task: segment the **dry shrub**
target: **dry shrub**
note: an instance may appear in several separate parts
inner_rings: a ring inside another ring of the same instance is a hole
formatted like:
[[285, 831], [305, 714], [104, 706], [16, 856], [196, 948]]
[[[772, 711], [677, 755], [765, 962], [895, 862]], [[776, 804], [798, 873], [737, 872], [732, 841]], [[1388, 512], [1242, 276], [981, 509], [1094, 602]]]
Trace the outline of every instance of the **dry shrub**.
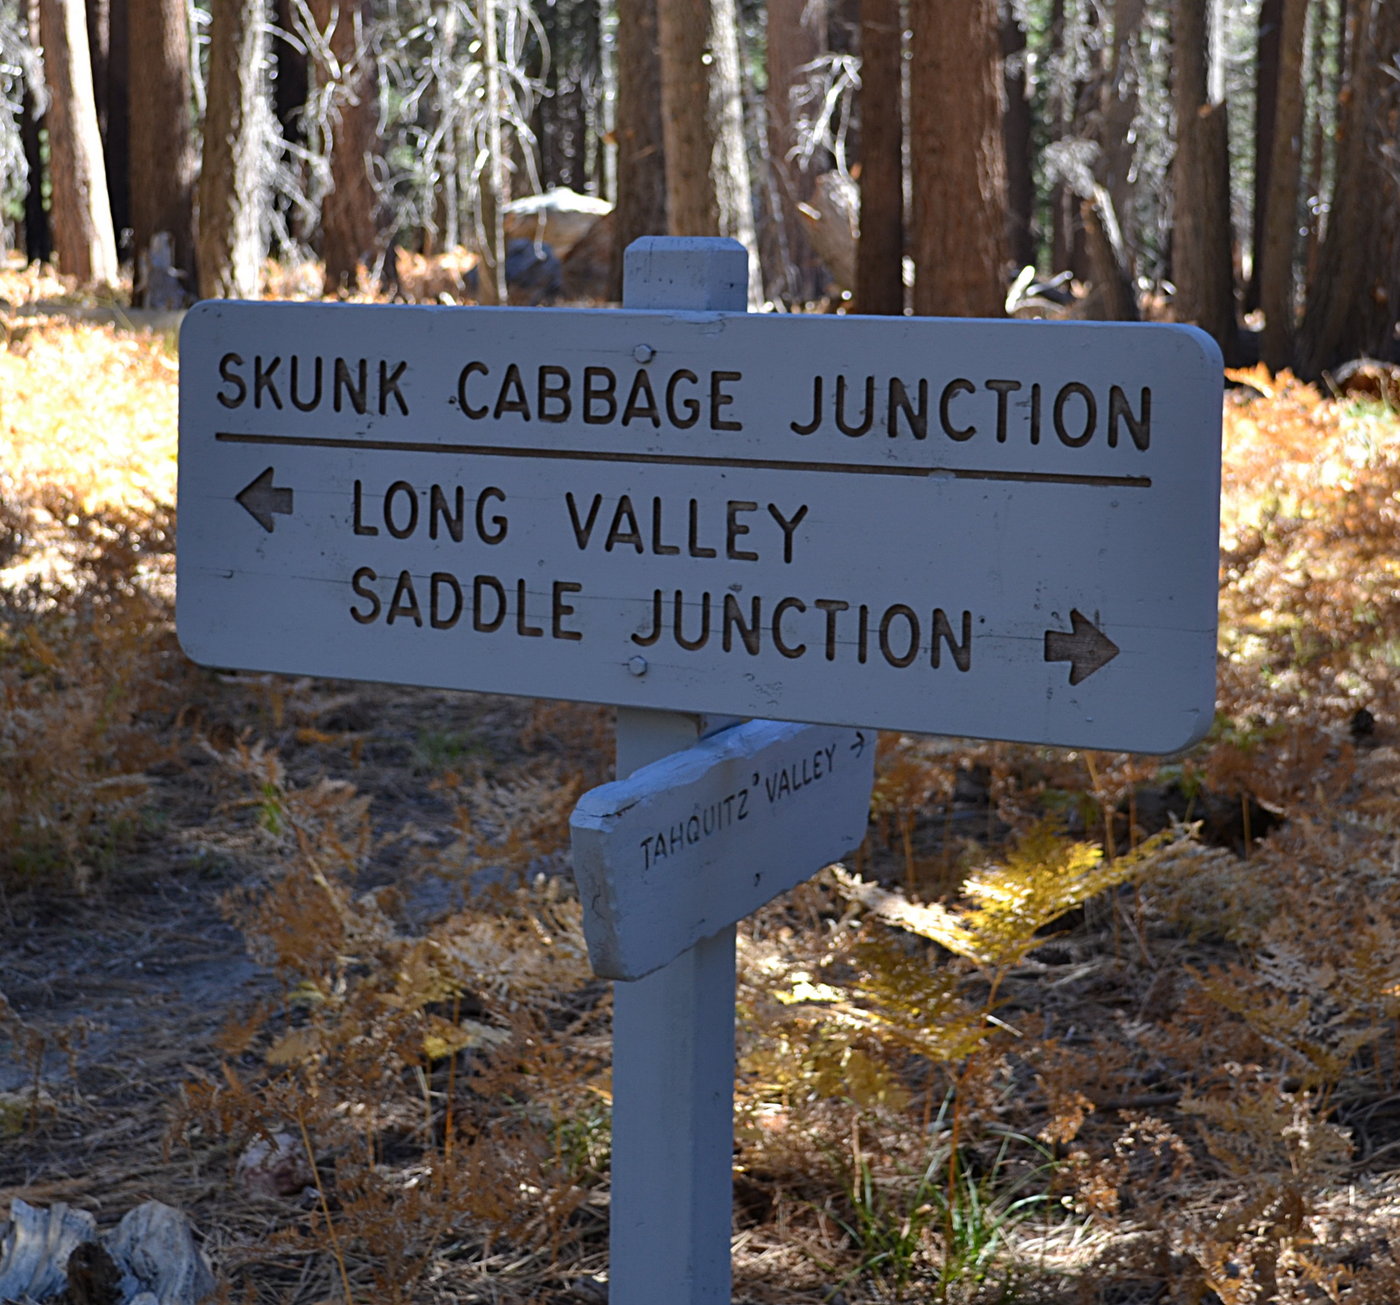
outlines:
[[215, 1128], [243, 1146], [258, 1136], [297, 1135], [315, 1162], [317, 1220], [282, 1230], [264, 1246], [242, 1248], [239, 1262], [266, 1267], [313, 1249], [333, 1255], [347, 1298], [409, 1299], [444, 1243], [471, 1245], [477, 1262], [509, 1249], [521, 1274], [546, 1272], [602, 1230], [599, 1221], [583, 1217], [606, 1150], [606, 990], [588, 970], [577, 903], [560, 878], [532, 874], [540, 858], [555, 853], [575, 788], [556, 784], [551, 797], [525, 776], [455, 788], [457, 837], [429, 860], [434, 869], [461, 877], [458, 905], [424, 925], [410, 923], [397, 888], [357, 888], [381, 843], [369, 830], [369, 798], [342, 782], [293, 783], [269, 749], [244, 746], [225, 761], [245, 778], [265, 844], [282, 862], [265, 886], [233, 897], [228, 905], [257, 955], [282, 981], [282, 998], [274, 1007], [228, 1027], [224, 1046], [231, 1059], [224, 1084], [188, 1084], [184, 1128]]
[[167, 617], [142, 594], [102, 596], [77, 590], [31, 590], [6, 604], [0, 638], [0, 769], [7, 779], [0, 789], [0, 882], [11, 886], [83, 889], [138, 832], [147, 796], [146, 768], [170, 754], [165, 738], [151, 728], [152, 716], [170, 715], [161, 668], [171, 663]]
[[0, 414], [6, 450], [0, 469], [0, 768], [0, 884], [82, 889], [138, 831], [147, 793], [145, 769], [168, 752], [163, 726], [178, 707], [170, 688], [181, 673], [171, 637], [169, 608], [175, 439], [174, 366], [161, 345], [99, 329], [73, 329], [51, 324], [12, 331], [8, 349], [0, 353]]
[[175, 494], [177, 427], [177, 363], [164, 338], [118, 331], [112, 327], [72, 326], [55, 320], [10, 326], [8, 347], [0, 353], [0, 428], [6, 448], [3, 486], [7, 500], [55, 490], [69, 497], [80, 511], [94, 512], [118, 507], [146, 515], [154, 505], [173, 506]]
[[1226, 404], [1222, 532], [1222, 707], [1234, 716], [1277, 717], [1296, 713], [1303, 700], [1335, 708], [1395, 708], [1400, 624], [1400, 445], [1393, 413], [1359, 410], [1323, 400], [1317, 391], [1282, 372], [1276, 378], [1258, 369], [1230, 375], [1242, 384]]

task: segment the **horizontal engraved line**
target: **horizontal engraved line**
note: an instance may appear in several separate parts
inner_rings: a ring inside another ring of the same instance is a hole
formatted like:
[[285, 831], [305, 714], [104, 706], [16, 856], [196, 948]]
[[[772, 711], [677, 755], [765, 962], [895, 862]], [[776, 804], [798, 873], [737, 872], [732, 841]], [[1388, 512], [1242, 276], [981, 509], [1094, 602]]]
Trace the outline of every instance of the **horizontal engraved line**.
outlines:
[[255, 433], [215, 432], [215, 440], [228, 443], [351, 450], [390, 451], [546, 460], [816, 472], [855, 475], [866, 475], [1080, 485], [1123, 488], [1151, 488], [1150, 476], [1116, 476], [968, 468], [886, 466], [839, 462], [794, 461], [775, 459], [702, 457], [687, 455], [584, 451], [505, 446], [291, 436]]

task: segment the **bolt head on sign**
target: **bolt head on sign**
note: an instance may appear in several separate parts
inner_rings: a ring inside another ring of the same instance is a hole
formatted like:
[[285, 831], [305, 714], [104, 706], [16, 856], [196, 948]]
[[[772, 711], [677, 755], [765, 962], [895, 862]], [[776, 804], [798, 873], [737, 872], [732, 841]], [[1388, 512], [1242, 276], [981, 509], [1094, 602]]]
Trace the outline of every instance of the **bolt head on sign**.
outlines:
[[203, 664], [721, 714], [1148, 752], [1182, 749], [1208, 730], [1214, 706], [1221, 363], [1202, 332], [1179, 326], [740, 314], [714, 311], [453, 308], [209, 301], [193, 308], [182, 327], [177, 620], [184, 649]]

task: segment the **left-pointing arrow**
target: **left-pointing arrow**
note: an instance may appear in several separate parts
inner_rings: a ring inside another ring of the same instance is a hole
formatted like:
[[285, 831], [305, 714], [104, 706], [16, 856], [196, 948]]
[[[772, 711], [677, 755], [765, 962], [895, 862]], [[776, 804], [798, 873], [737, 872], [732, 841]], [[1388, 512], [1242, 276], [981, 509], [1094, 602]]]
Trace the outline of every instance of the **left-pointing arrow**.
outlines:
[[234, 497], [267, 532], [274, 531], [274, 514], [289, 515], [293, 512], [293, 492], [291, 488], [274, 486], [274, 468], [270, 466]]

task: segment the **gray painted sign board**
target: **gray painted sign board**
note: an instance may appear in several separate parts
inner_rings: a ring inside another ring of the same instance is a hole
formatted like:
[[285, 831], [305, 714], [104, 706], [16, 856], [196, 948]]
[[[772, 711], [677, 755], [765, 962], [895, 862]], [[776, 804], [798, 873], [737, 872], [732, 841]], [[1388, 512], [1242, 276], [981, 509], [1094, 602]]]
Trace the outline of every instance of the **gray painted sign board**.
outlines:
[[859, 846], [866, 832], [874, 770], [875, 736], [860, 729], [753, 720], [731, 728], [582, 795], [571, 818], [572, 851], [591, 963], [601, 977], [638, 980]]
[[187, 314], [182, 332], [177, 629], [188, 655], [203, 664], [735, 715], [1150, 752], [1184, 748], [1209, 728], [1214, 702], [1221, 365], [1215, 345], [1183, 326], [842, 317], [643, 310], [510, 309], [206, 302]]

